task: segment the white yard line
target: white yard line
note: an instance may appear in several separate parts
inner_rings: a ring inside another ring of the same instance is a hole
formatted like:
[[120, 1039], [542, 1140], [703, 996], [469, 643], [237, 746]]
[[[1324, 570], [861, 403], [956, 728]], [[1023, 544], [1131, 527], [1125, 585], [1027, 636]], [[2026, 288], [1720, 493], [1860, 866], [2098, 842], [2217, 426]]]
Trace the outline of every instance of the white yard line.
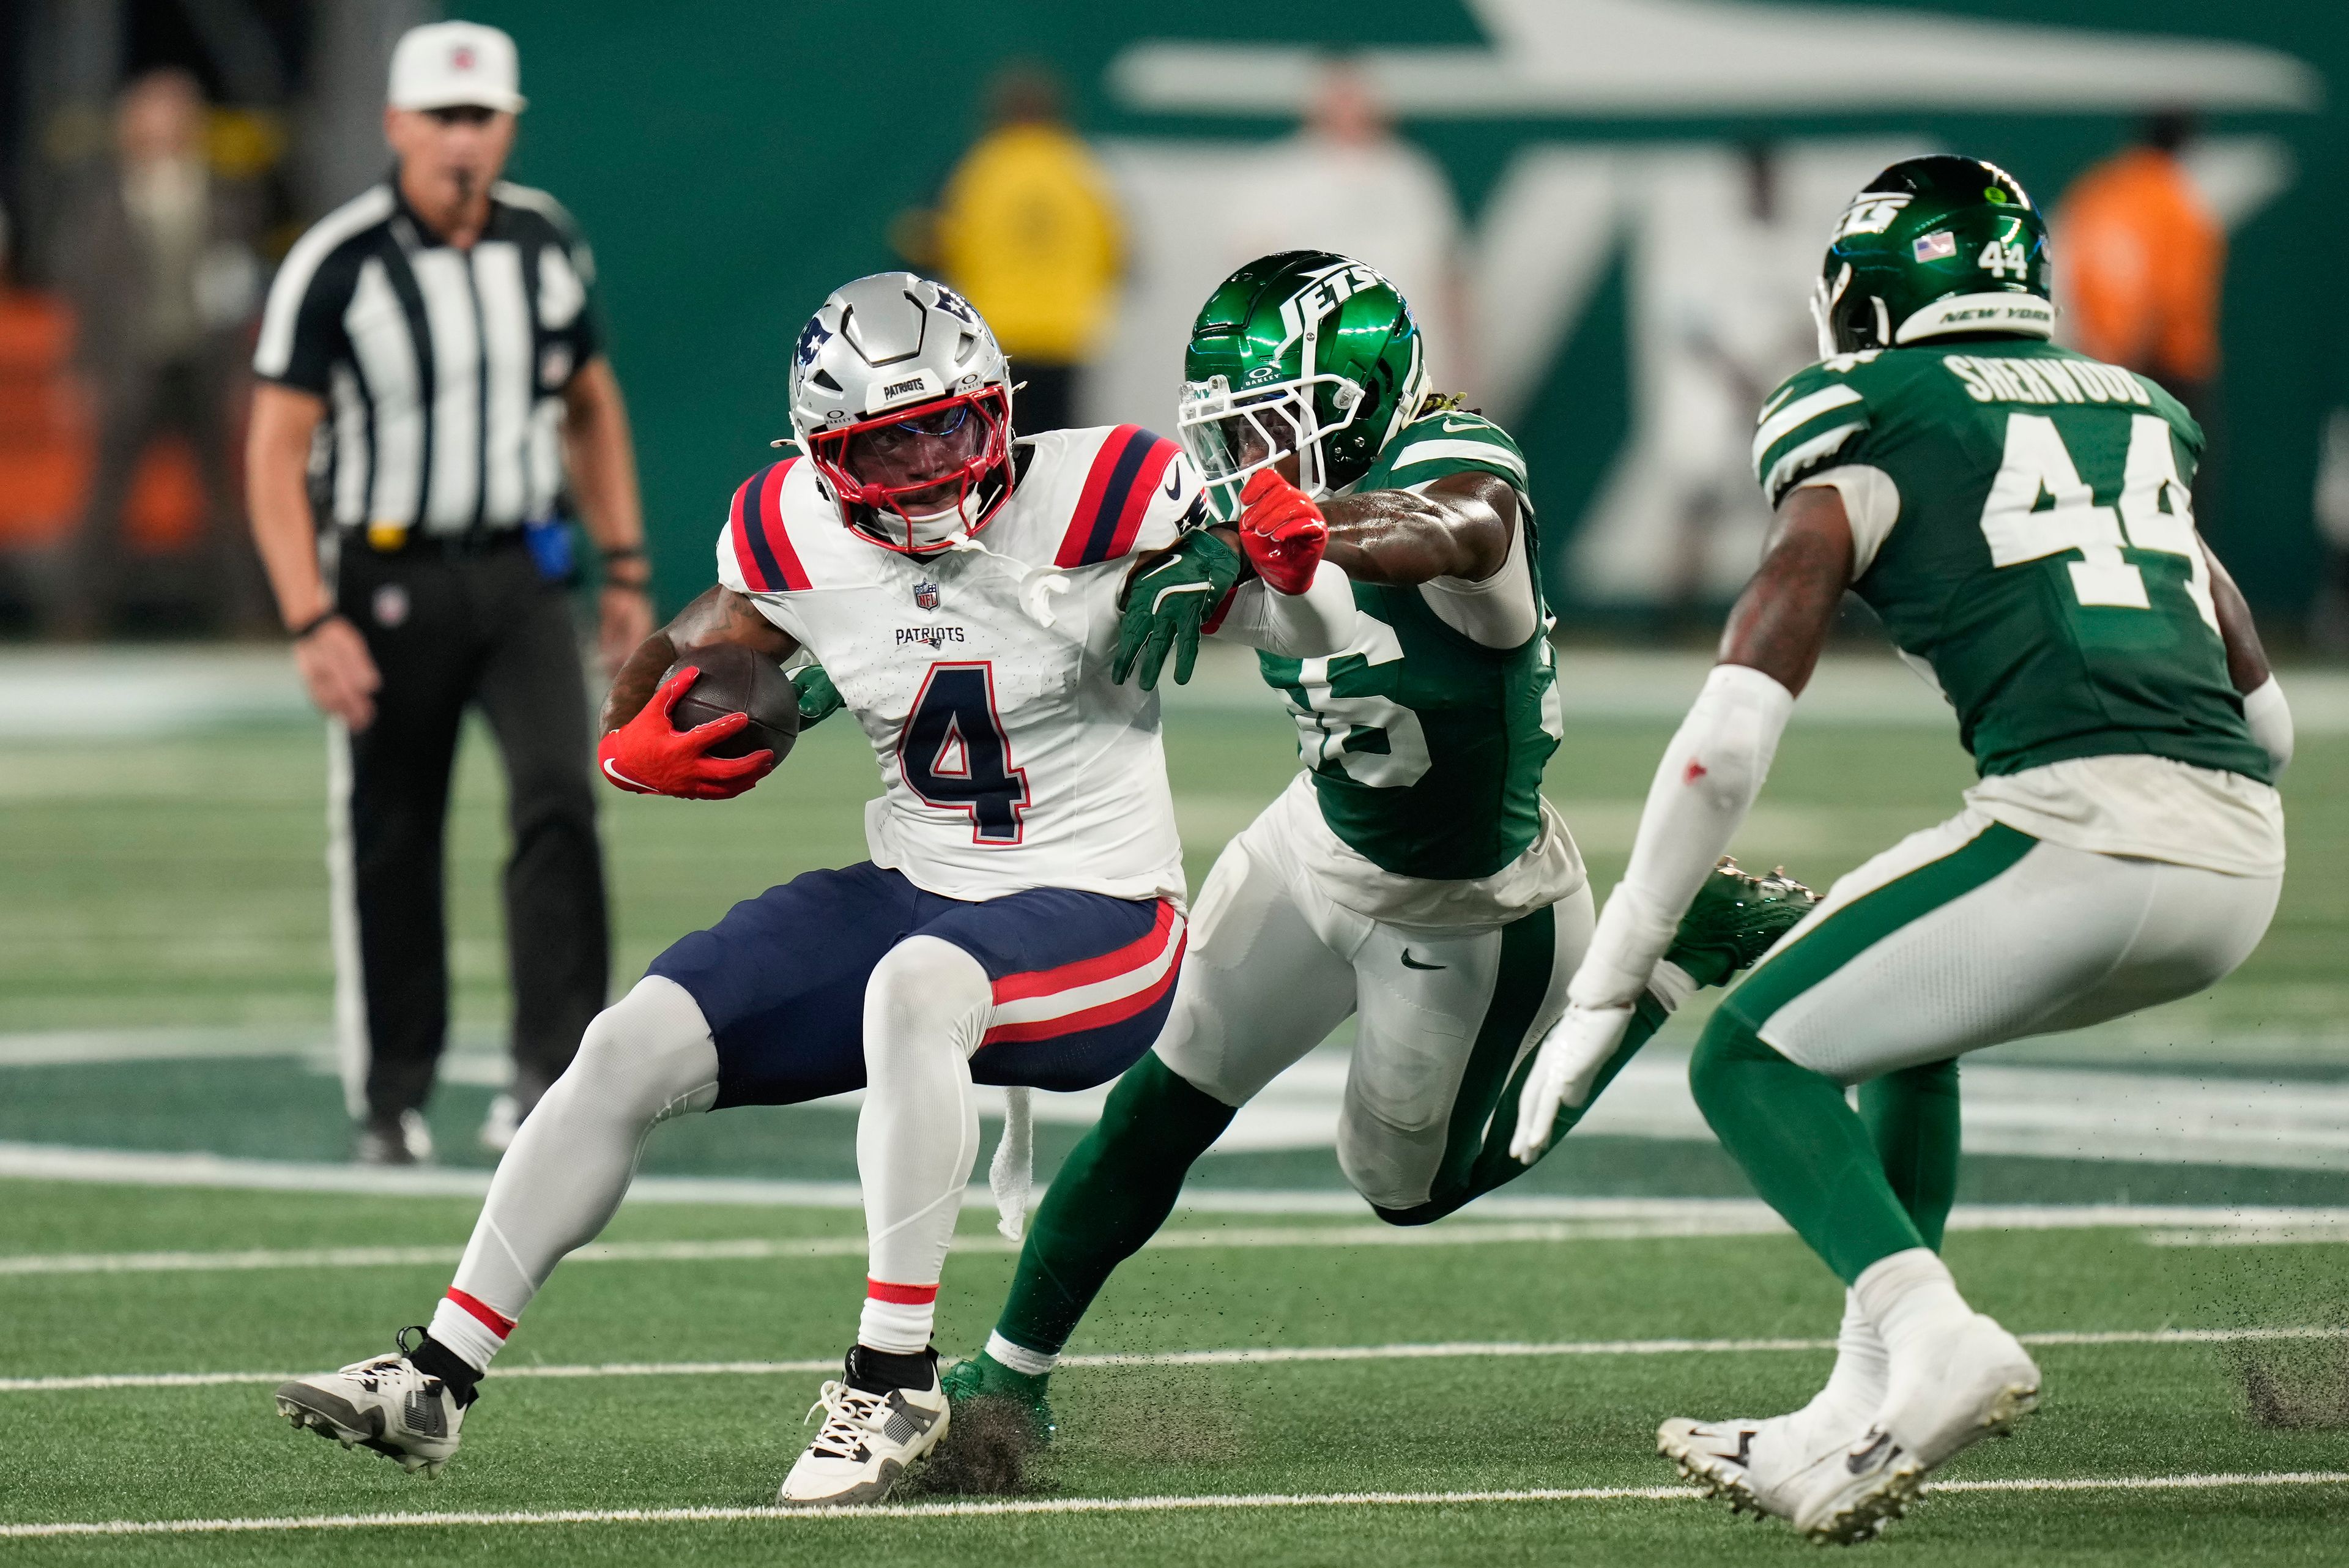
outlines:
[[[0, 1179], [373, 1196], [483, 1196], [489, 1184], [489, 1170], [427, 1168], [398, 1169], [336, 1163], [238, 1158], [202, 1153], [162, 1153], [0, 1141]], [[1590, 1238], [1703, 1237], [1779, 1232], [1785, 1224], [1767, 1206], [1753, 1199], [1592, 1198], [1501, 1193], [1479, 1199], [1471, 1213], [1485, 1220], [1579, 1221]], [[2298, 1227], [2349, 1229], [2349, 1207], [2220, 1207], [2183, 1205], [1959, 1205], [1948, 1221], [1951, 1231], [2052, 1230], [2155, 1227], [2256, 1231]], [[630, 1204], [690, 1204], [841, 1210], [862, 1208], [861, 1188], [854, 1181], [655, 1176], [638, 1178], [627, 1194]], [[1177, 1208], [1195, 1214], [1363, 1215], [1363, 1200], [1345, 1189], [1247, 1189], [1194, 1185], [1183, 1193]], [[988, 1189], [974, 1185], [966, 1201], [991, 1207]], [[1412, 1232], [1433, 1238], [1448, 1228], [1441, 1225]]]
[[[1288, 1249], [1317, 1247], [1440, 1247], [1768, 1233], [1784, 1227], [1761, 1205], [1666, 1204], [1654, 1213], [1615, 1213], [1599, 1199], [1592, 1211], [1569, 1219], [1398, 1227], [1378, 1224], [1263, 1227], [1161, 1232], [1145, 1244], [1153, 1250]], [[0, 1254], [0, 1277], [115, 1273], [231, 1272], [454, 1265], [463, 1251], [457, 1244], [323, 1248]], [[2144, 1240], [2162, 1247], [2349, 1241], [2349, 1213], [2305, 1210], [2303, 1218], [2278, 1219], [2261, 1211], [2121, 1210], [2085, 1206], [2068, 1210], [1988, 1209], [1954, 1215], [1951, 1230], [2028, 1230], [2177, 1222], [2182, 1214], [2197, 1215], [2195, 1229], [2149, 1230]], [[569, 1255], [566, 1263], [757, 1261], [862, 1256], [868, 1248], [863, 1236], [852, 1235], [785, 1239], [760, 1238], [592, 1243]], [[959, 1237], [955, 1251], [968, 1253], [1016, 1253], [1020, 1245], [991, 1233]]]
[[[1439, 1342], [1355, 1346], [1280, 1346], [1154, 1352], [1079, 1354], [1062, 1357], [1061, 1367], [1229, 1366], [1451, 1359], [1489, 1359], [1832, 1351], [1833, 1338], [1787, 1338], [1689, 1339], [1685, 1338], [1568, 1342]], [[2349, 1339], [2349, 1329], [2328, 1326], [2027, 1332], [2018, 1336], [2026, 1344], [2041, 1346], [2191, 1345], [2263, 1341]], [[594, 1378], [626, 1376], [765, 1376], [832, 1372], [838, 1365], [836, 1357], [805, 1360], [670, 1362], [500, 1366], [497, 1378]], [[0, 1378], [0, 1393], [277, 1384], [302, 1374], [285, 1372], [165, 1372]]]
[[[994, 1516], [1105, 1514], [1225, 1510], [1464, 1505], [1542, 1502], [1698, 1501], [1702, 1494], [1681, 1487], [1603, 1487], [1425, 1492], [1381, 1491], [1325, 1494], [1237, 1494], [1089, 1499], [1019, 1499], [792, 1511], [765, 1507], [416, 1512], [214, 1519], [34, 1522], [0, 1525], [0, 1538], [233, 1533], [385, 1528], [667, 1523], [839, 1521]], [[2026, 1478], [1934, 1483], [1931, 1491], [1995, 1493], [2186, 1490], [2336, 1485], [2349, 1482], [2349, 1472], [2302, 1471], [2103, 1478]]]

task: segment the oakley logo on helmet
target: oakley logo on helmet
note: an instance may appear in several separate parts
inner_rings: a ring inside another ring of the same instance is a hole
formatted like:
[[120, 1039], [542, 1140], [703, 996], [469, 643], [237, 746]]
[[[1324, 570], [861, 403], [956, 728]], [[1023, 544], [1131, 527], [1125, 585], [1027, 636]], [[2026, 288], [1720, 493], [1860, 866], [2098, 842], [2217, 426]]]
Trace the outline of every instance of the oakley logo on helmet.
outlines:
[[1284, 335], [1275, 352], [1303, 337], [1311, 325], [1355, 294], [1382, 286], [1384, 280], [1371, 267], [1350, 260], [1310, 275], [1305, 285], [1281, 306], [1280, 317]]
[[1907, 192], [1891, 193], [1867, 193], [1856, 200], [1844, 214], [1831, 238], [1837, 240], [1854, 234], [1884, 233], [1912, 199]]

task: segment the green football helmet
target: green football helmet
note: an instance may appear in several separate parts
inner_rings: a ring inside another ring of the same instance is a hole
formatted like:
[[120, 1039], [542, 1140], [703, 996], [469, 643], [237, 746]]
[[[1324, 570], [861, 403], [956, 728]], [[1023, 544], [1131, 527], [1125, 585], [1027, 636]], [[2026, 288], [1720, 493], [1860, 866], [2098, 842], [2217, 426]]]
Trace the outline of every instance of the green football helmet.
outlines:
[[1243, 266], [1216, 287], [1196, 317], [1187, 348], [1176, 434], [1206, 481], [1212, 507], [1226, 519], [1237, 517], [1240, 491], [1254, 473], [1295, 452], [1299, 488], [1318, 500], [1341, 490], [1369, 472], [1380, 449], [1413, 418], [1427, 392], [1423, 338], [1408, 303], [1392, 283], [1371, 267], [1339, 254], [1297, 250], [1262, 257]]
[[1954, 333], [1997, 333], [2048, 337], [2054, 327], [2046, 222], [2017, 181], [1993, 164], [1963, 156], [1934, 155], [1904, 160], [1887, 168], [1853, 200], [1836, 227], [1813, 299], [1822, 356], [1886, 348]]

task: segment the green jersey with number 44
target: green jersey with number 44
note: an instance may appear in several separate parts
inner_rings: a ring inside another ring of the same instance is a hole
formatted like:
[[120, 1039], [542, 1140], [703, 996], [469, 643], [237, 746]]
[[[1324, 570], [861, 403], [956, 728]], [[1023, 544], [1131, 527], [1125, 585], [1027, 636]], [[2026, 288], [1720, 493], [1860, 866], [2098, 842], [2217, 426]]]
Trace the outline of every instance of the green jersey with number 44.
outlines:
[[1961, 739], [1986, 777], [2085, 755], [2149, 754], [2271, 782], [2269, 758], [2249, 734], [2229, 673], [2189, 494], [2202, 433], [2178, 401], [2147, 379], [2041, 340], [1974, 338], [1838, 355], [1795, 375], [1764, 404], [1754, 446], [1756, 472], [1774, 507], [1798, 485], [1837, 469], [1855, 541], [1855, 591], [1878, 612], [1897, 647], [1930, 668], [1960, 718]]
[[[1357, 584], [1352, 588], [1360, 616], [1355, 641], [1339, 654], [1302, 660], [1259, 655], [1265, 680], [1288, 699], [1324, 820], [1341, 841], [1385, 871], [1423, 879], [1469, 880], [1491, 876], [1520, 857], [1541, 833], [1540, 784], [1544, 768], [1563, 733], [1550, 650], [1539, 630], [1512, 649], [1485, 648], [1435, 614], [1418, 587]], [[1517, 491], [1522, 547], [1531, 558], [1532, 516], [1523, 456], [1504, 430], [1478, 415], [1439, 407], [1407, 423], [1379, 450], [1369, 471], [1347, 493], [1416, 488], [1462, 472], [1498, 474]]]

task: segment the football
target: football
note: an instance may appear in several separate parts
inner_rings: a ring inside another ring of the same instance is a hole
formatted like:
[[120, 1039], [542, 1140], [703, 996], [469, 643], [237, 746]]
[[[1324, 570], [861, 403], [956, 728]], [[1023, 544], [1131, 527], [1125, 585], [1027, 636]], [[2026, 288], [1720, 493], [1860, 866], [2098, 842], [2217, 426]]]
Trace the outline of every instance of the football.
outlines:
[[777, 662], [749, 649], [730, 643], [686, 649], [664, 675], [664, 683], [682, 670], [694, 667], [702, 672], [671, 710], [672, 724], [682, 732], [739, 711], [750, 715], [750, 723], [709, 750], [709, 755], [724, 758], [740, 757], [761, 750], [771, 750], [778, 763], [791, 752], [801, 724], [797, 691]]

